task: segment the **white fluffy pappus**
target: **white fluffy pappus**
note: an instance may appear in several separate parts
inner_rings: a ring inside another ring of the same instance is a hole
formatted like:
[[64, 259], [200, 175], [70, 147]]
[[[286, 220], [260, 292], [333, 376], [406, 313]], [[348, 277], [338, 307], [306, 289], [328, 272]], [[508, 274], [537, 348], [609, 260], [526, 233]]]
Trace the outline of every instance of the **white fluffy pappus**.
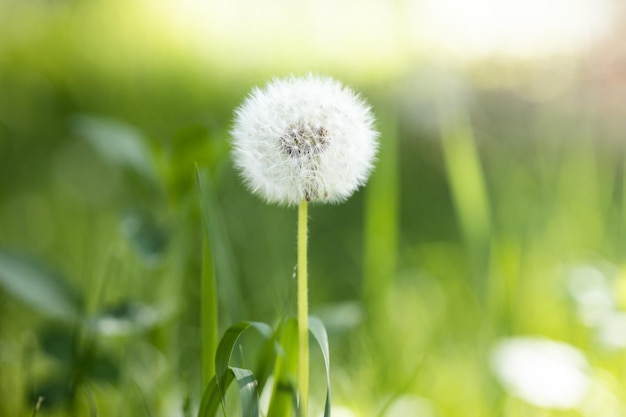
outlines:
[[236, 111], [234, 126], [231, 132], [233, 140], [233, 159], [245, 182], [252, 192], [262, 197], [268, 202], [292, 206], [304, 200], [315, 202], [336, 203], [344, 201], [366, 182], [371, 172], [378, 147], [378, 133], [374, 128], [374, 119], [369, 106], [354, 92], [331, 78], [309, 74], [303, 77], [292, 76], [284, 79], [274, 79], [262, 89], [255, 88]]

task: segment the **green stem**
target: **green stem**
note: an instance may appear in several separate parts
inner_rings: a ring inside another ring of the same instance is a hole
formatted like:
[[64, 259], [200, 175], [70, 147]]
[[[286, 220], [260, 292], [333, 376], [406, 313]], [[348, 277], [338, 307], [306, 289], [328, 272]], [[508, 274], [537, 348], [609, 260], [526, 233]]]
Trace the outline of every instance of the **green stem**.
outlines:
[[299, 206], [298, 219], [298, 307], [298, 323], [299, 357], [299, 391], [300, 417], [307, 417], [308, 413], [309, 364], [308, 319], [308, 294], [307, 271], [307, 210], [308, 204], [306, 200], [302, 200]]

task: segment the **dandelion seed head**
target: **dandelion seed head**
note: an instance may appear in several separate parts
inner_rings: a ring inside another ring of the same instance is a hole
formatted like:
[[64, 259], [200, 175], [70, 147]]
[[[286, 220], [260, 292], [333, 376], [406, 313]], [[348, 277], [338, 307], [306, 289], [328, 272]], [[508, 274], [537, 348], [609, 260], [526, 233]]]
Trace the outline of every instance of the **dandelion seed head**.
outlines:
[[250, 190], [269, 202], [287, 205], [296, 205], [303, 200], [327, 203], [336, 203], [344, 201], [366, 182], [371, 172], [378, 146], [378, 133], [374, 128], [374, 119], [369, 106], [354, 92], [331, 78], [309, 74], [303, 77], [290, 77], [283, 79], [274, 79], [263, 88], [255, 88], [236, 111], [234, 126], [231, 132], [233, 139], [233, 158], [236, 166]]

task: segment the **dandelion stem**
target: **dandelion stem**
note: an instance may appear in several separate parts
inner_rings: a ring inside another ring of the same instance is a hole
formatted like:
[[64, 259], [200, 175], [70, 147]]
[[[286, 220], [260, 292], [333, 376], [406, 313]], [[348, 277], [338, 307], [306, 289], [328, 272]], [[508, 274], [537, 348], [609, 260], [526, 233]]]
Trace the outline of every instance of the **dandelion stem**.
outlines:
[[308, 413], [309, 364], [308, 305], [307, 258], [307, 212], [308, 202], [302, 199], [299, 206], [298, 219], [298, 318], [299, 362], [299, 405], [301, 417], [307, 417]]

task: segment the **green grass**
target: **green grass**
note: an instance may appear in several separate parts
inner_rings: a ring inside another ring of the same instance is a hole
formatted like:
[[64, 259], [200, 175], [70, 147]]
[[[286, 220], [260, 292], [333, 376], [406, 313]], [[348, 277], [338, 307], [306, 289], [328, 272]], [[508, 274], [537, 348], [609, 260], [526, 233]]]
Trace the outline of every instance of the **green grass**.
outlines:
[[[13, 22], [13, 35], [0, 48], [0, 416], [33, 415], [39, 395], [45, 395], [36, 416], [163, 416], [223, 413], [237, 416], [242, 404], [256, 404], [254, 385], [265, 391], [257, 405], [280, 417], [293, 416], [297, 379], [296, 280], [292, 277], [297, 261], [297, 212], [268, 205], [250, 195], [231, 167], [228, 138], [233, 108], [251, 86], [267, 81], [267, 70], [230, 73], [218, 66], [201, 67], [199, 61], [178, 51], [169, 61], [159, 48], [117, 65], [111, 55], [85, 59], [87, 45], [121, 45], [92, 33], [87, 44], [65, 43], [83, 9], [74, 15], [37, 13], [33, 20], [47, 36], [25, 35], [14, 28], [29, 22]], [[309, 294], [311, 315], [322, 317], [324, 324], [311, 320], [311, 416], [325, 414], [326, 398], [362, 417], [402, 415], [402, 404], [440, 416], [586, 416], [623, 415], [626, 408], [626, 347], [610, 348], [601, 342], [601, 325], [584, 325], [569, 286], [574, 267], [593, 267], [604, 277], [618, 313], [626, 309], [624, 242], [626, 184], [621, 122], [609, 113], [602, 120], [575, 104], [582, 83], [554, 102], [532, 102], [506, 88], [486, 90], [467, 72], [465, 81], [475, 100], [457, 119], [435, 119], [414, 101], [421, 91], [403, 88], [420, 68], [389, 80], [352, 80], [345, 69], [338, 75], [364, 93], [373, 106], [381, 136], [379, 159], [369, 184], [342, 206], [309, 207]], [[566, 342], [581, 350], [592, 368], [593, 386], [577, 410], [541, 410], [506, 391], [489, 368], [489, 351], [498, 339], [518, 335], [535, 335]], [[263, 335], [232, 331], [234, 323], [262, 322]], [[473, 70], [490, 74], [504, 70], [487, 63]], [[220, 352], [219, 341], [231, 343]]]

